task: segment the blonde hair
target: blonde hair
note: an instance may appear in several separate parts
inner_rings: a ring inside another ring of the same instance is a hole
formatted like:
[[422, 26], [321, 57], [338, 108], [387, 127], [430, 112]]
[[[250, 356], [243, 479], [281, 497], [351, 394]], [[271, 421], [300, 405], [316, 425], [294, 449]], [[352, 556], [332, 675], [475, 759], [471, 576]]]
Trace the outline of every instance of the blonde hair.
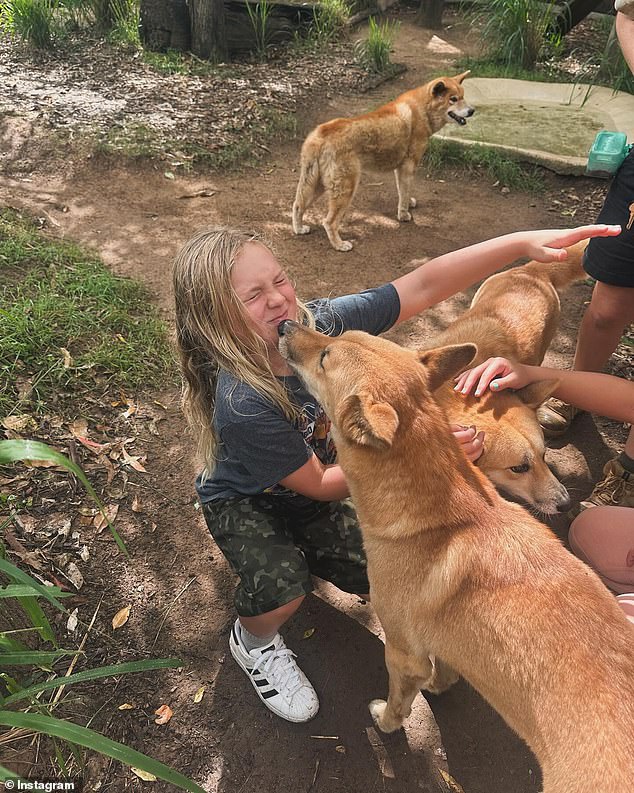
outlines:
[[[186, 243], [175, 260], [173, 276], [176, 316], [176, 343], [184, 380], [182, 399], [184, 413], [197, 441], [198, 451], [204, 463], [203, 478], [208, 478], [216, 465], [219, 439], [214, 427], [217, 379], [220, 370], [224, 370], [251, 387], [278, 407], [289, 420], [297, 419], [299, 410], [272, 371], [264, 341], [253, 329], [248, 320], [248, 315], [231, 282], [231, 270], [245, 244], [257, 243], [272, 250], [258, 233], [223, 227], [218, 227], [199, 232]], [[314, 328], [314, 318], [308, 308], [297, 299], [298, 320]]]

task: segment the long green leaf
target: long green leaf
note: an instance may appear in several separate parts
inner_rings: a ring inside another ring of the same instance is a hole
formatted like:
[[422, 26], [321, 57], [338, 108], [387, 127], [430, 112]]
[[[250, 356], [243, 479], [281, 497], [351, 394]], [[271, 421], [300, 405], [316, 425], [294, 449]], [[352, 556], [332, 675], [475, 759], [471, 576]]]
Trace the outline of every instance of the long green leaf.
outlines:
[[0, 572], [4, 573], [10, 578], [19, 583], [26, 584], [36, 591], [50, 602], [62, 612], [67, 612], [66, 608], [50, 593], [49, 588], [42, 585], [30, 576], [11, 563], [0, 557]]
[[0, 653], [0, 664], [8, 666], [40, 665], [49, 666], [62, 656], [75, 654], [76, 651], [58, 650], [56, 651], [33, 651]]
[[[40, 592], [35, 590], [31, 585], [19, 584], [11, 584], [4, 587], [0, 587], [0, 599], [5, 598], [23, 598], [40, 597], [44, 596]], [[46, 587], [47, 592], [57, 598], [71, 597], [74, 593], [65, 591], [56, 586]]]
[[27, 713], [17, 713], [0, 710], [0, 723], [6, 726], [33, 730], [77, 744], [118, 760], [128, 765], [148, 772], [163, 780], [191, 793], [206, 793], [203, 789], [191, 780], [160, 762], [94, 731], [76, 724], [44, 715]]
[[129, 556], [127, 549], [121, 538], [108, 518], [103, 505], [92, 486], [79, 466], [60, 453], [41, 442], [30, 440], [2, 440], [0, 444], [0, 465], [5, 465], [22, 460], [43, 460], [52, 461], [72, 472], [83, 484], [89, 494], [93, 499], [107, 523], [112, 534], [121, 551], [127, 556]]
[[178, 668], [183, 662], [179, 659], [156, 659], [130, 662], [92, 669], [73, 674], [66, 677], [61, 676], [51, 680], [36, 684], [13, 694], [5, 698], [1, 705], [6, 706], [14, 702], [33, 696], [41, 691], [56, 688], [62, 685], [66, 686], [71, 684], [99, 678], [143, 671], [148, 671], [163, 668]]
[[4, 782], [9, 779], [14, 780], [21, 779], [19, 775], [0, 765], [0, 781]]
[[43, 640], [48, 642], [57, 648], [59, 646], [54, 633], [50, 624], [40, 605], [35, 599], [27, 597], [19, 597], [17, 599], [21, 607], [30, 620], [32, 625], [36, 628]]

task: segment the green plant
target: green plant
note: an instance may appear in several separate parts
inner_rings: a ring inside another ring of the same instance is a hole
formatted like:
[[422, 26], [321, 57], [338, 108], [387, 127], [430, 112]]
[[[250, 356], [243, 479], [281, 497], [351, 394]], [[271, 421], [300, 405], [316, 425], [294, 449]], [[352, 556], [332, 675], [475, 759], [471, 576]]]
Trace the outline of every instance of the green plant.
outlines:
[[555, 3], [551, 0], [545, 3], [538, 0], [484, 0], [474, 13], [474, 23], [481, 25], [481, 35], [487, 49], [488, 56], [493, 60], [503, 64], [520, 66], [525, 69], [531, 69], [549, 39], [549, 34], [555, 14]]
[[259, 58], [265, 59], [268, 45], [268, 22], [272, 9], [272, 4], [267, 0], [260, 0], [254, 4], [247, 0], [246, 7], [254, 32], [256, 44], [256, 53]]
[[[28, 626], [0, 632], [0, 723], [11, 729], [2, 739], [11, 740], [12, 731], [25, 730], [50, 736], [54, 742], [55, 755], [62, 774], [69, 775], [69, 765], [55, 739], [59, 739], [70, 745], [71, 757], [80, 765], [82, 761], [76, 747], [81, 746], [111, 757], [193, 793], [205, 793], [197, 784], [165, 765], [131, 748], [110, 739], [93, 730], [52, 715], [63, 704], [62, 693], [69, 686], [106, 677], [176, 667], [183, 663], [177, 659], [152, 659], [105, 666], [74, 673], [73, 669], [82, 651], [60, 649], [51, 625], [38, 601], [43, 600], [62, 613], [68, 614], [60, 599], [66, 595], [56, 587], [45, 587], [4, 558], [3, 548], [0, 543], [0, 575], [7, 583], [0, 587], [0, 602], [15, 602]], [[41, 642], [50, 645], [48, 650], [33, 649], [15, 637], [16, 633], [37, 633]], [[74, 657], [62, 675], [53, 666], [69, 655]], [[0, 781], [17, 778], [15, 774], [0, 765]], [[4, 445], [18, 441], [0, 441], [0, 463]], [[53, 692], [49, 699], [44, 698], [45, 692]], [[9, 674], [10, 667], [19, 670]]]
[[539, 192], [544, 190], [544, 182], [537, 166], [526, 166], [493, 148], [476, 144], [467, 146], [451, 141], [432, 138], [430, 145], [423, 159], [423, 165], [429, 174], [437, 174], [448, 168], [462, 169], [472, 173], [484, 173], [492, 179], [511, 189], [529, 192]]
[[[0, 366], [5, 374], [0, 380], [0, 417], [24, 410], [25, 403], [33, 413], [40, 413], [66, 398], [70, 390], [76, 404], [82, 396], [93, 394], [97, 383], [108, 384], [109, 388], [136, 388], [161, 382], [171, 373], [176, 380], [176, 372], [165, 327], [140, 284], [114, 275], [99, 261], [76, 246], [47, 238], [30, 219], [6, 209], [0, 213]], [[20, 396], [18, 383], [29, 380], [29, 392]]]
[[20, 37], [35, 47], [42, 49], [51, 47], [55, 38], [59, 34], [61, 29], [56, 18], [56, 11], [59, 5], [58, 0], [6, 0], [0, 4], [0, 28], [11, 35]]
[[368, 70], [379, 73], [386, 72], [391, 64], [390, 55], [398, 23], [387, 20], [378, 25], [374, 17], [370, 17], [367, 39], [358, 41], [355, 46], [355, 53], [361, 65]]
[[345, 0], [322, 0], [322, 2], [315, 6], [313, 22], [310, 28], [308, 37], [309, 41], [318, 46], [322, 46], [335, 38], [344, 26], [349, 16], [349, 9]]

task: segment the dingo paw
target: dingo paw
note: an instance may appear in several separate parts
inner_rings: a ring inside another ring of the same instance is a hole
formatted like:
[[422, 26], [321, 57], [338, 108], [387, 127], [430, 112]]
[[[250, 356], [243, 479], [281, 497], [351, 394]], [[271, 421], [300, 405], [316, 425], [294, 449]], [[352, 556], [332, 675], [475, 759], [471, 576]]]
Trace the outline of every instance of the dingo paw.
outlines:
[[412, 220], [412, 216], [410, 212], [407, 210], [399, 210], [398, 213], [398, 220], [402, 222], [408, 222]]
[[303, 224], [305, 225], [300, 225], [296, 227], [293, 228], [295, 234], [300, 235], [304, 235], [309, 233], [311, 229], [310, 230], [310, 226]]
[[410, 197], [409, 203], [409, 207], [411, 208], [415, 208], [417, 205], [417, 201], [415, 197]]
[[402, 727], [402, 721], [393, 721], [388, 720], [386, 712], [387, 707], [387, 703], [385, 700], [377, 699], [369, 702], [369, 710], [375, 724], [383, 732], [390, 733], [395, 731]]
[[353, 247], [353, 242], [341, 240], [341, 242], [333, 246], [337, 250], [343, 252], [350, 251]]

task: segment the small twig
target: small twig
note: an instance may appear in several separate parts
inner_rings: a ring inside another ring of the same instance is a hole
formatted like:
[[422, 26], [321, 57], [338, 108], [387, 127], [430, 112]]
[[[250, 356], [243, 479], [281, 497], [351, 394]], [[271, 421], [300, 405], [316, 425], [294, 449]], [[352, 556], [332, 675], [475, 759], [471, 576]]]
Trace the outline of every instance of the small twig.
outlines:
[[158, 629], [157, 633], [151, 646], [150, 650], [154, 650], [153, 649], [158, 639], [160, 633], [169, 613], [177, 601], [184, 593], [194, 582], [198, 577], [193, 577], [179, 592], [171, 603], [166, 610], [164, 614]]
[[[90, 623], [83, 637], [79, 647], [71, 662], [64, 676], [67, 677], [71, 675], [78, 659], [82, 653], [89, 634], [93, 626], [100, 607], [103, 600], [103, 595], [97, 606]], [[52, 700], [49, 704], [49, 708], [55, 706], [59, 700], [66, 685], [62, 684], [57, 690]]]

